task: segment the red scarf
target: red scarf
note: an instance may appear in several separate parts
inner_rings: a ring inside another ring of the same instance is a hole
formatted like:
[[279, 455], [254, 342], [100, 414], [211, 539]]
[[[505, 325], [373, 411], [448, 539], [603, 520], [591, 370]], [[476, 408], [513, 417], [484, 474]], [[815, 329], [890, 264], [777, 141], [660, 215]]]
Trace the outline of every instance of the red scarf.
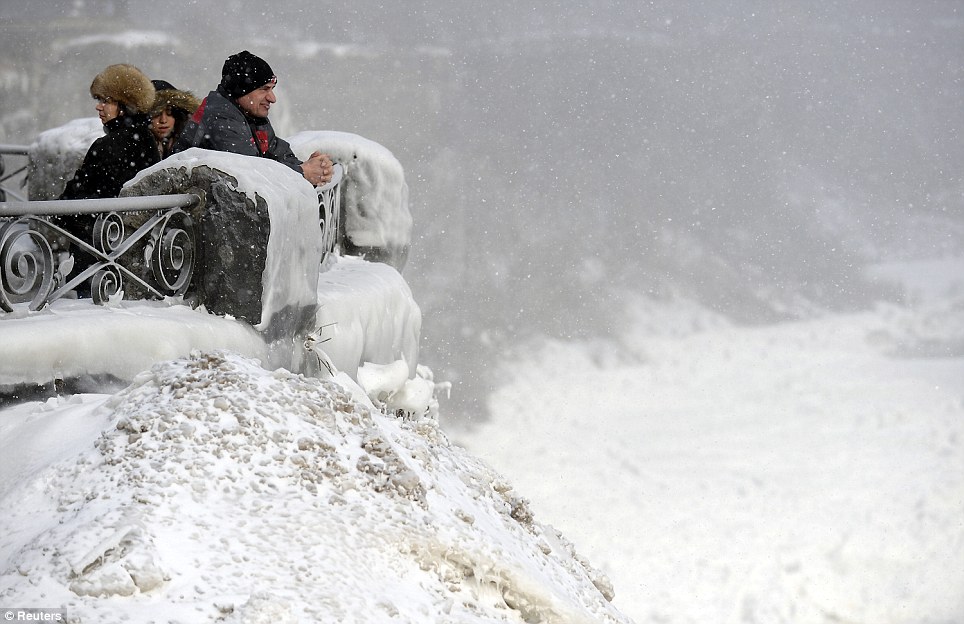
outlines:
[[268, 151], [269, 147], [269, 142], [268, 135], [267, 131], [263, 130], [256, 130], [254, 134], [257, 141], [257, 146], [262, 156]]

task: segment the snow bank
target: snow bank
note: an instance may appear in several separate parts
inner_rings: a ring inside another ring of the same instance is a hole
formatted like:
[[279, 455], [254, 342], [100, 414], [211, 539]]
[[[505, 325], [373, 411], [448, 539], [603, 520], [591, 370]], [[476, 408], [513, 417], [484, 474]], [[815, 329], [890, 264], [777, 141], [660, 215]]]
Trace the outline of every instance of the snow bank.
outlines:
[[387, 364], [400, 360], [407, 362], [408, 377], [414, 377], [418, 360], [421, 313], [406, 282], [395, 269], [385, 264], [373, 263], [355, 257], [336, 257], [335, 263], [319, 275], [318, 294], [318, 311], [315, 322], [317, 329], [312, 338], [315, 348], [323, 351], [338, 369], [354, 377], [359, 365], [364, 362]]
[[[501, 471], [531, 498], [533, 510], [558, 527], [610, 577], [620, 591], [614, 603], [638, 623], [821, 624], [840, 622], [927, 624], [964, 621], [964, 356], [947, 357], [962, 324], [951, 316], [882, 307], [879, 311], [761, 327], [734, 327], [700, 311], [676, 306], [666, 335], [658, 335], [648, 322], [628, 328], [618, 343], [592, 344], [552, 341], [500, 363], [504, 383], [488, 399], [493, 418], [460, 435], [460, 442]], [[923, 337], [936, 357], [920, 358]], [[913, 353], [915, 358], [893, 358], [892, 352]]]
[[47, 384], [54, 380], [108, 375], [127, 382], [157, 362], [188, 355], [193, 349], [228, 349], [268, 363], [267, 347], [262, 336], [248, 325], [229, 318], [216, 316], [175, 302], [123, 301], [109, 307], [94, 305], [88, 300], [60, 299], [41, 311], [0, 314], [0, 388], [22, 384]]
[[[176, 298], [162, 302], [140, 301], [119, 301], [109, 306], [95, 306], [88, 300], [61, 299], [41, 311], [0, 314], [0, 389], [21, 384], [47, 384], [53, 380], [108, 375], [127, 382], [157, 362], [188, 355], [193, 349], [226, 349], [257, 359], [269, 367], [285, 366], [279, 360], [305, 360], [305, 354], [273, 354], [263, 335], [244, 322], [180, 304]], [[402, 276], [390, 266], [351, 257], [336, 257], [329, 269], [320, 273], [317, 288], [318, 306], [314, 332], [308, 337], [307, 356], [317, 360], [305, 363], [306, 369], [319, 373], [323, 361], [353, 378], [363, 363], [390, 364], [403, 360], [408, 378], [416, 378], [421, 322], [421, 312]], [[301, 344], [287, 345], [289, 349], [303, 349]]]
[[72, 178], [76, 170], [80, 166], [89, 147], [96, 139], [104, 135], [103, 125], [98, 117], [74, 119], [62, 126], [41, 132], [29, 149], [28, 197], [32, 200], [46, 200], [58, 198], [63, 191], [67, 181]]
[[[189, 359], [159, 364], [118, 395], [84, 403], [71, 414], [57, 400], [5, 412], [0, 424], [0, 458], [23, 454], [17, 440], [33, 440], [30, 465], [20, 462], [15, 473], [3, 467], [0, 531], [0, 604], [62, 608], [69, 617], [98, 622], [149, 621], [162, 612], [168, 621], [217, 622], [386, 622], [629, 622], [608, 602], [609, 582], [579, 557], [559, 532], [534, 520], [525, 502], [491, 469], [448, 442], [433, 419], [401, 420], [372, 411], [336, 383], [263, 370], [254, 361], [224, 353], [195, 354]], [[41, 445], [42, 433], [64, 424], [63, 440]]]

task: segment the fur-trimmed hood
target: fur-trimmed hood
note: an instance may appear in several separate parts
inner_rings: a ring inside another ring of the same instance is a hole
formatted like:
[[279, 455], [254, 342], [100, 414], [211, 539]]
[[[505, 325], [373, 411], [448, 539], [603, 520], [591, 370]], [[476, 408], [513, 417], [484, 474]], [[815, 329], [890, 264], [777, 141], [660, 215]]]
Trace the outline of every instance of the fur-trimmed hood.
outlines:
[[155, 95], [155, 89], [149, 78], [136, 67], [126, 64], [115, 64], [109, 66], [96, 76], [91, 83], [90, 92], [93, 97], [108, 98], [123, 104], [130, 113], [145, 113], [149, 111], [154, 101]]
[[190, 92], [173, 88], [157, 89], [154, 100], [149, 112], [152, 117], [161, 113], [165, 108], [178, 109], [184, 112], [186, 119], [193, 115], [200, 105], [200, 100]]

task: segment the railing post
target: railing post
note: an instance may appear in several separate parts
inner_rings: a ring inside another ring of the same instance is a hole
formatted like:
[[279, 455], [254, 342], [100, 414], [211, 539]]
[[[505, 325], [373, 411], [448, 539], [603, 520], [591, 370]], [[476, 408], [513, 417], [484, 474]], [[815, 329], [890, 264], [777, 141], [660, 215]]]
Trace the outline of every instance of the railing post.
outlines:
[[[29, 148], [25, 146], [0, 144], [0, 202], [7, 201], [8, 197], [21, 201], [26, 201], [26, 192], [28, 160]], [[21, 157], [24, 161], [21, 166], [11, 168], [8, 172], [7, 161], [8, 156]], [[19, 176], [22, 176], [16, 184], [15, 179]]]
[[321, 263], [324, 264], [331, 253], [338, 251], [341, 205], [341, 185], [344, 175], [344, 167], [336, 162], [333, 167], [333, 174], [331, 179], [326, 185], [317, 188], [319, 207], [319, 215], [323, 248]]

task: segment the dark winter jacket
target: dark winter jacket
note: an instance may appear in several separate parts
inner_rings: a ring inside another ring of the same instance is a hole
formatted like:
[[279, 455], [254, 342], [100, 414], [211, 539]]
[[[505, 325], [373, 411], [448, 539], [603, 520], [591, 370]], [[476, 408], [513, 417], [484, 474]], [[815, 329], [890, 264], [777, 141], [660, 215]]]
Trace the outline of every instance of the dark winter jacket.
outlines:
[[277, 137], [267, 118], [256, 118], [245, 114], [235, 101], [223, 94], [220, 89], [210, 92], [181, 133], [174, 147], [174, 153], [194, 147], [269, 158], [283, 163], [302, 175], [301, 162], [293, 153], [288, 143]]
[[124, 183], [134, 177], [137, 172], [160, 161], [157, 143], [150, 129], [150, 117], [146, 114], [125, 114], [115, 118], [104, 125], [106, 135], [95, 140], [88, 150], [83, 162], [65, 188], [59, 199], [79, 199], [117, 197]]

